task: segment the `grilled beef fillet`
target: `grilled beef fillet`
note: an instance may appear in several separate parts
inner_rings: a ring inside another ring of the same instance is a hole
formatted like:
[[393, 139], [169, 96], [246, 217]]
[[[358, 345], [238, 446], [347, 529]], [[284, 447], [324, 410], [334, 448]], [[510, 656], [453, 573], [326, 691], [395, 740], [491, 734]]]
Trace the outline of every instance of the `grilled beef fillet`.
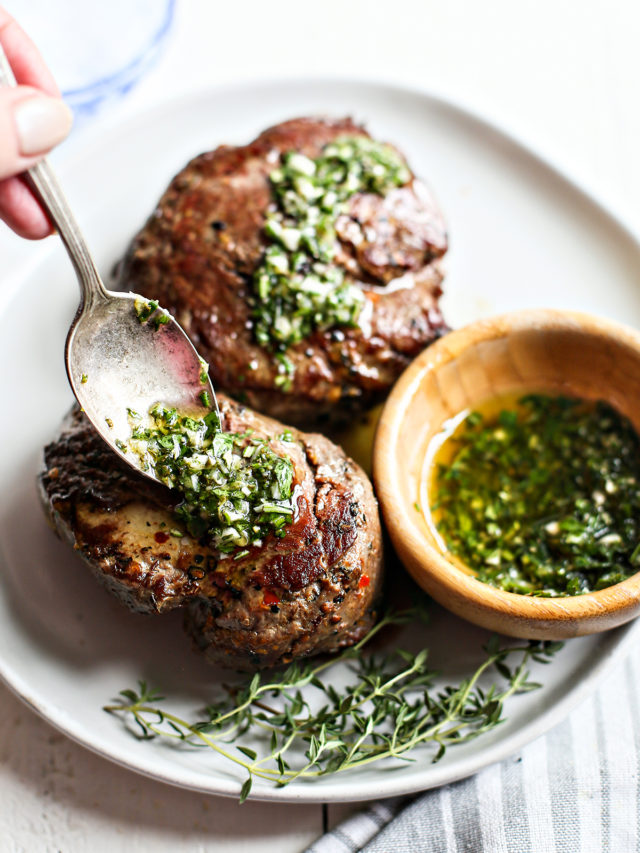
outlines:
[[171, 512], [179, 497], [163, 486], [137, 474], [114, 455], [77, 408], [69, 415], [58, 438], [45, 448], [45, 469], [39, 479], [45, 509], [59, 535], [71, 543], [104, 585], [135, 612], [158, 613], [184, 606], [186, 630], [210, 661], [239, 669], [263, 668], [285, 663], [295, 658], [332, 651], [356, 642], [371, 627], [382, 578], [381, 534], [377, 505], [370, 482], [360, 468], [324, 436], [293, 431], [293, 442], [277, 440], [285, 427], [221, 396], [222, 429], [240, 434], [251, 428], [254, 438], [268, 438], [274, 451], [293, 459], [297, 488], [297, 514], [282, 540], [269, 535], [262, 547], [235, 561], [232, 554], [221, 559], [204, 543], [170, 531], [186, 532]]
[[335, 262], [346, 270], [346, 281], [361, 287], [367, 298], [356, 328], [343, 327], [318, 331], [286, 351], [296, 371], [290, 389], [277, 388], [278, 363], [271, 352], [257, 344], [252, 326], [252, 276], [262, 260], [266, 244], [263, 228], [266, 210], [274, 199], [268, 177], [284, 153], [295, 150], [315, 159], [326, 144], [341, 136], [369, 135], [350, 120], [297, 119], [272, 127], [247, 146], [219, 148], [195, 158], [174, 178], [145, 226], [133, 241], [119, 270], [119, 287], [157, 300], [177, 318], [209, 365], [213, 384], [258, 410], [299, 426], [349, 419], [353, 413], [381, 399], [412, 358], [447, 329], [438, 305], [442, 275], [437, 261], [448, 249], [444, 221], [426, 186], [416, 178], [382, 196], [371, 193], [356, 193], [348, 203], [348, 212], [337, 219], [339, 249]]

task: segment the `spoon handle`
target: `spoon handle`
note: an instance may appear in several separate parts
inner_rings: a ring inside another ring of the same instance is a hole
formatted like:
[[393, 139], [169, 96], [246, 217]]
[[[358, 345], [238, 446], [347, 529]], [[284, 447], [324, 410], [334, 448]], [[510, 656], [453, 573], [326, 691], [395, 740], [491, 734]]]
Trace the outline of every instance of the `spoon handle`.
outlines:
[[[77, 275], [82, 295], [81, 308], [90, 307], [94, 302], [108, 299], [108, 295], [86, 243], [56, 178], [47, 160], [43, 159], [24, 174], [32, 190], [58, 232], [66, 248]], [[16, 86], [16, 81], [12, 70], [2, 46], [0, 44], [0, 86]]]

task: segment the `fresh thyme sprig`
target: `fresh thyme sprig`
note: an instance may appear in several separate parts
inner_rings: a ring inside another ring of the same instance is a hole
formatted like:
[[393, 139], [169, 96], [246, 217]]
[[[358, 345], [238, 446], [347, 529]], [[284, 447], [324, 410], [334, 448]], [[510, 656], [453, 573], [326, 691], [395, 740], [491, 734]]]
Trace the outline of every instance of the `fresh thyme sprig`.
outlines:
[[[528, 661], [548, 663], [563, 644], [535, 642], [515, 647], [503, 647], [494, 635], [485, 646], [486, 658], [472, 675], [456, 686], [434, 687], [436, 672], [428, 667], [428, 649], [415, 654], [399, 649], [387, 655], [363, 654], [363, 647], [386, 626], [403, 624], [423, 615], [421, 607], [385, 615], [360, 643], [325, 662], [296, 662], [280, 673], [255, 674], [249, 682], [226, 688], [226, 696], [205, 709], [205, 718], [191, 723], [157, 706], [164, 698], [140, 681], [138, 690], [122, 690], [118, 701], [103, 710], [121, 714], [138, 726], [132, 733], [140, 739], [166, 738], [196, 746], [205, 746], [247, 771], [248, 776], [241, 790], [240, 803], [248, 797], [254, 777], [269, 780], [281, 788], [296, 779], [342, 772], [388, 758], [407, 760], [409, 751], [428, 743], [436, 747], [432, 762], [440, 760], [449, 745], [466, 742], [497, 726], [503, 719], [504, 702], [511, 696], [541, 687], [529, 680]], [[326, 670], [346, 661], [353, 678], [340, 691], [319, 676]], [[478, 681], [489, 668], [495, 667], [506, 683], [483, 690]], [[237, 742], [247, 733], [263, 742], [262, 757], [254, 750]]]

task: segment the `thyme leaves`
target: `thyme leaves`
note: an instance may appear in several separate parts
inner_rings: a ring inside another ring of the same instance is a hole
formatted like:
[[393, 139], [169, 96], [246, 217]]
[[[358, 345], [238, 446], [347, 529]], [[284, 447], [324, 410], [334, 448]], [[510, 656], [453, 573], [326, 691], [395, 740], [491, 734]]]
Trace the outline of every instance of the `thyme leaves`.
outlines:
[[[121, 716], [138, 738], [172, 740], [187, 745], [208, 748], [248, 773], [241, 791], [241, 802], [247, 798], [256, 777], [282, 787], [298, 779], [310, 779], [335, 773], [347, 772], [385, 759], [414, 760], [417, 750], [430, 745], [432, 762], [438, 762], [450, 746], [463, 743], [489, 732], [504, 720], [504, 703], [513, 695], [537, 689], [540, 685], [530, 680], [529, 662], [549, 663], [563, 643], [533, 642], [519, 646], [502, 646], [496, 636], [484, 647], [485, 657], [473, 674], [454, 685], [438, 687], [435, 672], [429, 665], [427, 648], [415, 653], [399, 649], [386, 654], [364, 653], [365, 646], [385, 627], [406, 623], [423, 616], [422, 608], [387, 613], [358, 644], [326, 662], [296, 661], [282, 672], [260, 674], [226, 689], [226, 694], [206, 708], [201, 718], [191, 722], [160, 707], [163, 698], [141, 681], [137, 690], [122, 690], [118, 701], [103, 710]], [[348, 665], [349, 683], [337, 690], [331, 670], [341, 663]], [[482, 688], [483, 675], [494, 668], [504, 683]], [[250, 738], [251, 746], [239, 741], [244, 737]]]

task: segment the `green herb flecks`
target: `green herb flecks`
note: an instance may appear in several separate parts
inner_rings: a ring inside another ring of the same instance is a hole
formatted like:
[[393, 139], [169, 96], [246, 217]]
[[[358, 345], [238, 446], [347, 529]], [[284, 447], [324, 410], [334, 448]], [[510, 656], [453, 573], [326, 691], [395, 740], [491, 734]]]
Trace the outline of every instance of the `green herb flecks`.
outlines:
[[148, 322], [157, 330], [163, 325], [170, 323], [170, 316], [164, 309], [160, 308], [157, 300], [147, 300], [137, 297], [134, 301], [134, 309], [139, 322], [143, 324]]
[[478, 579], [511, 592], [548, 596], [575, 595], [612, 586], [640, 570], [640, 440], [629, 422], [604, 402], [590, 406], [574, 399], [532, 394], [520, 400], [517, 410], [504, 410], [494, 419], [485, 420], [478, 412], [472, 413], [451, 440], [456, 448], [451, 462], [439, 465], [434, 478], [434, 520], [449, 549], [477, 574]]
[[201, 419], [182, 416], [174, 409], [156, 405], [150, 412], [153, 423], [152, 427], [134, 426], [128, 445], [140, 457], [142, 470], [152, 470], [159, 481], [183, 494], [183, 501], [176, 509], [176, 514], [185, 524], [190, 534], [197, 538], [205, 537], [223, 555], [251, 545], [260, 546], [269, 532], [283, 538], [286, 526], [294, 517], [293, 486], [293, 464], [289, 458], [280, 456], [273, 451], [266, 440], [222, 431], [217, 413], [211, 412]]
[[278, 364], [278, 374], [275, 379], [275, 385], [279, 387], [284, 391], [290, 391], [295, 373], [295, 366], [292, 360], [284, 353], [276, 353], [275, 357]]
[[159, 302], [156, 300], [147, 300], [140, 298], [136, 298], [134, 301], [134, 308], [137, 317], [140, 323], [145, 323], [159, 306]]
[[[315, 330], [340, 325], [355, 326], [365, 299], [361, 290], [345, 281], [343, 269], [334, 263], [337, 250], [336, 221], [347, 208], [346, 201], [356, 193], [367, 192], [384, 195], [393, 188], [407, 183], [411, 176], [405, 162], [391, 146], [361, 136], [340, 138], [325, 146], [317, 159], [311, 159], [297, 152], [285, 154], [280, 167], [269, 175], [275, 198], [274, 209], [268, 213], [264, 230], [269, 243], [262, 262], [254, 276], [254, 328], [257, 341], [268, 349], [282, 351], [307, 337]], [[284, 382], [279, 382], [280, 387], [285, 391]]]
[[88, 375], [84, 373], [81, 376], [81, 384], [85, 384], [88, 380]]
[[170, 317], [165, 311], [159, 310], [151, 317], [149, 322], [153, 325], [156, 331], [160, 328], [160, 326], [168, 324], [170, 321]]
[[[205, 709], [204, 717], [191, 723], [157, 705], [164, 699], [140, 681], [138, 690], [122, 690], [118, 702], [103, 708], [136, 724], [130, 731], [140, 739], [166, 738], [192, 746], [206, 746], [249, 773], [241, 791], [241, 802], [249, 795], [254, 777], [267, 780], [282, 788], [298, 778], [312, 778], [348, 771], [387, 759], [411, 760], [417, 748], [432, 746], [431, 761], [439, 761], [449, 746], [464, 743], [486, 733], [504, 720], [504, 704], [511, 696], [541, 687], [529, 679], [529, 661], [548, 663], [563, 644], [531, 642], [522, 646], [501, 647], [496, 636], [484, 648], [486, 657], [473, 674], [456, 685], [440, 687], [435, 684], [437, 673], [428, 666], [428, 649], [412, 654], [399, 648], [384, 656], [362, 652], [367, 643], [386, 626], [408, 623], [422, 615], [418, 609], [388, 614], [355, 646], [324, 663], [296, 662], [280, 673], [257, 674], [240, 685], [225, 687], [227, 695]], [[342, 663], [349, 663], [350, 680], [338, 690], [332, 685], [331, 669]], [[495, 666], [505, 684], [481, 687], [485, 673]], [[238, 741], [245, 734], [251, 736], [254, 750]]]

